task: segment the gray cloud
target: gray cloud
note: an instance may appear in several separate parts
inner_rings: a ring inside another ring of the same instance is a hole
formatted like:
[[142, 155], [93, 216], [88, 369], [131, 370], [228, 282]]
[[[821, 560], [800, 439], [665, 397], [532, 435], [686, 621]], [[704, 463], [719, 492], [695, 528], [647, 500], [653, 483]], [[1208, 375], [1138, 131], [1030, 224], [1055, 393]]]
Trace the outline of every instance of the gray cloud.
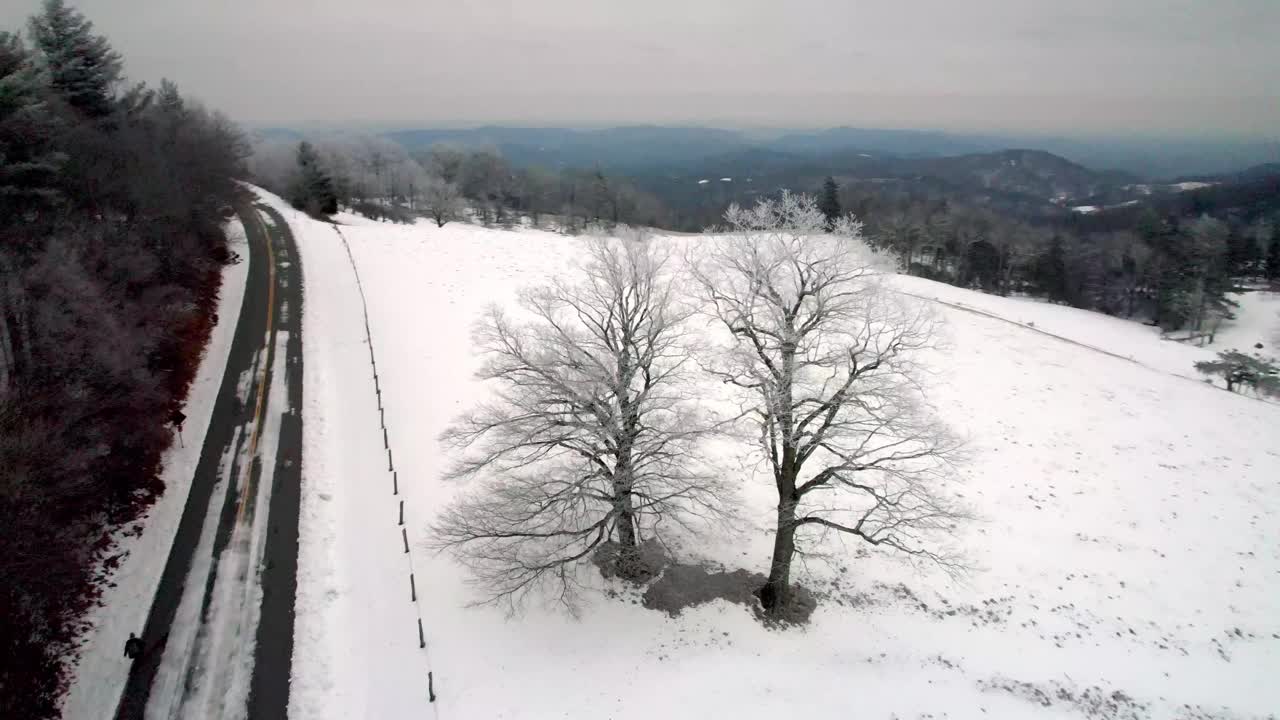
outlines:
[[[1132, 132], [1275, 135], [1280, 125], [1280, 3], [1275, 0], [863, 0], [340, 0], [82, 0], [78, 4], [126, 56], [130, 77], [154, 82], [165, 76], [245, 123], [311, 125], [600, 124], [649, 122], [792, 126], [857, 125], [1088, 133]], [[37, 0], [4, 0], [0, 22], [13, 28], [37, 8]]]

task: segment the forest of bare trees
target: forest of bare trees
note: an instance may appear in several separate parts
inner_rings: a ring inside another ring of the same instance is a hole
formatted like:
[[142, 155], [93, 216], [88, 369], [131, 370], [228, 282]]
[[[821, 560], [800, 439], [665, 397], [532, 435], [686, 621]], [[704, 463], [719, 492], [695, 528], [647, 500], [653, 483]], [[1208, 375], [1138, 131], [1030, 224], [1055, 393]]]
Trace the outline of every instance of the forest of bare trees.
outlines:
[[0, 544], [0, 716], [51, 717], [61, 681], [62, 656], [76, 632], [75, 619], [96, 597], [90, 571], [101, 561], [107, 531], [133, 518], [164, 490], [156, 476], [160, 454], [173, 438], [167, 420], [184, 398], [209, 332], [222, 264], [229, 259], [222, 226], [237, 196], [248, 147], [233, 124], [188, 99], [169, 81], [155, 89], [124, 83], [121, 58], [81, 14], [58, 0], [47, 0], [24, 33], [0, 32], [0, 370]]
[[[357, 135], [336, 135], [302, 142], [329, 179], [336, 202], [378, 219], [408, 221], [422, 213], [441, 226], [453, 220], [469, 219], [486, 226], [510, 228], [522, 223], [576, 234], [592, 227], [611, 227], [618, 224], [669, 228], [671, 219], [661, 201], [619, 176], [608, 174], [599, 169], [552, 171], [512, 166], [496, 149], [455, 147], [441, 144], [415, 154], [386, 139]], [[299, 155], [299, 142], [263, 141], [257, 145], [250, 165], [256, 181], [288, 198], [302, 210], [313, 204]]]

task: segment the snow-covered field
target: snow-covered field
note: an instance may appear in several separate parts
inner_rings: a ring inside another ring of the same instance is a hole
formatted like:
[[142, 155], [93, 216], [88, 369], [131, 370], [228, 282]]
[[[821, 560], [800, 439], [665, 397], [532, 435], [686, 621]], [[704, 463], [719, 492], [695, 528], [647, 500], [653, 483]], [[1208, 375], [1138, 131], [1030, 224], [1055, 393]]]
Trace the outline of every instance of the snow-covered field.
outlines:
[[[448, 461], [434, 438], [478, 394], [469, 330], [480, 309], [567, 267], [580, 241], [549, 233], [374, 223], [341, 216], [338, 230], [283, 209], [298, 239], [305, 279], [305, 439], [302, 536], [291, 718], [461, 718], [1090, 717], [1264, 718], [1280, 709], [1280, 445], [1280, 406], [1228, 393], [1197, 380], [1190, 364], [1226, 346], [1202, 349], [1165, 341], [1139, 324], [1023, 299], [1002, 299], [912, 278], [894, 279], [902, 291], [943, 302], [947, 347], [928, 358], [938, 374], [932, 396], [942, 417], [970, 439], [973, 460], [964, 468], [966, 499], [981, 517], [958, 538], [978, 569], [960, 582], [853, 543], [827, 546], [833, 560], [800, 567], [799, 582], [829, 594], [804, 629], [767, 630], [740, 606], [718, 601], [671, 618], [624, 598], [589, 597], [578, 618], [536, 606], [511, 619], [496, 609], [467, 607], [474, 596], [459, 565], [423, 550], [428, 524], [458, 490], [439, 479]], [[747, 510], [740, 532], [685, 548], [685, 556], [763, 572], [769, 559], [772, 486], [738, 461], [725, 461], [724, 471], [742, 479]], [[364, 285], [387, 430], [400, 494], [393, 496], [359, 294], [340, 234], [348, 241]], [[1274, 335], [1274, 298], [1251, 297], [1234, 338]], [[428, 704], [427, 672], [433, 672], [437, 702]], [[416, 622], [420, 611], [428, 647], [419, 648]], [[414, 574], [418, 603], [410, 602], [409, 572]], [[402, 526], [413, 551], [404, 553]]]

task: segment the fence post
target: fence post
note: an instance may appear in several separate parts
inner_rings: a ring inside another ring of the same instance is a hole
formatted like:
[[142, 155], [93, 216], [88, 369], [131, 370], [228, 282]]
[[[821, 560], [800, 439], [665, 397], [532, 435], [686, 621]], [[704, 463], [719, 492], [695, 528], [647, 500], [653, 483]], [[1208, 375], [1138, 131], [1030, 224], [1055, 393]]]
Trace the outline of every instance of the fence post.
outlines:
[[409, 545], [407, 539], [407, 528], [402, 528], [402, 537], [404, 544], [404, 550], [405, 554], [409, 554]]
[[398, 495], [398, 472], [393, 471], [393, 495]]
[[398, 524], [402, 526], [404, 525], [404, 501], [400, 499], [399, 504], [399, 519]]
[[420, 642], [420, 649], [425, 648], [425, 638], [422, 620], [420, 616], [418, 619], [418, 626]]
[[430, 702], [434, 703], [436, 699], [436, 696], [434, 692], [433, 681], [433, 673], [429, 670], [428, 675], [429, 703]]
[[411, 602], [416, 602], [416, 586], [413, 573], [410, 573], [411, 597]]

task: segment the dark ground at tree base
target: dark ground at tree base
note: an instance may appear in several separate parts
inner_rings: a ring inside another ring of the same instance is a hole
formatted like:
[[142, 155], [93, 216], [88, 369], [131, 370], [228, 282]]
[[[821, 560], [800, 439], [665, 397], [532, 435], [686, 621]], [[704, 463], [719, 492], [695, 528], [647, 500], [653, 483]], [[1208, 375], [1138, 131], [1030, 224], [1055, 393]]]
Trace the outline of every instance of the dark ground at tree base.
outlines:
[[757, 595], [766, 580], [763, 575], [740, 569], [729, 572], [713, 570], [704, 565], [672, 563], [664, 568], [660, 577], [648, 587], [643, 596], [643, 607], [662, 611], [674, 616], [688, 608], [721, 599], [748, 607], [765, 623], [788, 625], [806, 623], [816, 608], [816, 598], [802, 586], [792, 584], [790, 602], [779, 613], [766, 615]]

